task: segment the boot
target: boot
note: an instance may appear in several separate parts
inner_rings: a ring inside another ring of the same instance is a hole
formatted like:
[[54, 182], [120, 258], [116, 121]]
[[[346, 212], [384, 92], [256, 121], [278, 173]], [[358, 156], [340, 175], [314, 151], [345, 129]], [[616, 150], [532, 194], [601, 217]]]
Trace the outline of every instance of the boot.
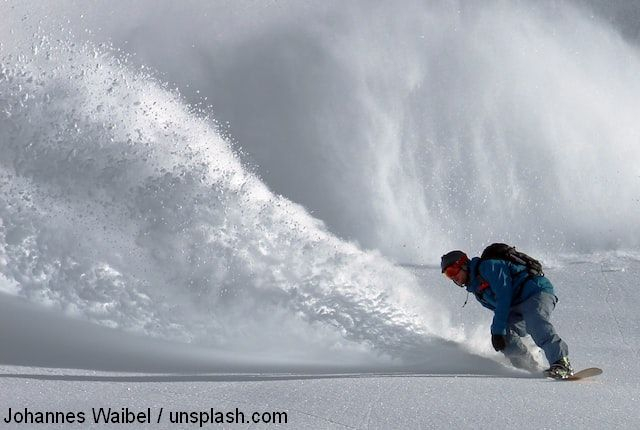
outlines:
[[562, 358], [552, 364], [551, 364], [550, 368], [544, 371], [545, 375], [554, 379], [565, 379], [573, 375], [573, 370], [570, 364], [568, 357], [562, 357]]

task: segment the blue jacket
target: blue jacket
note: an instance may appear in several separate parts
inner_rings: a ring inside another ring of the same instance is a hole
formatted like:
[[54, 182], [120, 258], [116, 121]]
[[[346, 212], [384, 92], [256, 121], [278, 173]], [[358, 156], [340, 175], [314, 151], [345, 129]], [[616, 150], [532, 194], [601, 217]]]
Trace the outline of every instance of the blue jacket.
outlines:
[[543, 276], [529, 277], [525, 266], [502, 260], [485, 260], [481, 262], [479, 257], [470, 259], [469, 266], [469, 280], [466, 287], [467, 291], [474, 294], [477, 300], [485, 307], [494, 311], [494, 316], [491, 328], [491, 334], [497, 334], [506, 335], [510, 308], [523, 302], [532, 296], [543, 291], [554, 294], [553, 286], [549, 280]]

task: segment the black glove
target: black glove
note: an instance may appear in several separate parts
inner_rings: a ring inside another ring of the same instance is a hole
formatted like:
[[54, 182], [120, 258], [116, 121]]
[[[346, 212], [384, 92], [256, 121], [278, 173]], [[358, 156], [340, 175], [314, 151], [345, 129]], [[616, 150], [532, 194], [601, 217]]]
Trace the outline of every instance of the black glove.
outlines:
[[502, 335], [500, 335], [492, 334], [491, 339], [492, 344], [494, 349], [497, 351], [502, 351], [506, 346], [506, 336]]

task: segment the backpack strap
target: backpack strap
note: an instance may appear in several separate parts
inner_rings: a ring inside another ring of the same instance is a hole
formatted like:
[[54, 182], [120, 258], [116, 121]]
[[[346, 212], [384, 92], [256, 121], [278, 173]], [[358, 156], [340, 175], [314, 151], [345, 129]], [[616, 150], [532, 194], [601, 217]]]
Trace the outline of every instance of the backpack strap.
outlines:
[[484, 293], [490, 286], [489, 282], [482, 277], [479, 272], [479, 267], [483, 260], [481, 258], [475, 266], [473, 278], [479, 281], [479, 286], [473, 294], [482, 302], [482, 300]]

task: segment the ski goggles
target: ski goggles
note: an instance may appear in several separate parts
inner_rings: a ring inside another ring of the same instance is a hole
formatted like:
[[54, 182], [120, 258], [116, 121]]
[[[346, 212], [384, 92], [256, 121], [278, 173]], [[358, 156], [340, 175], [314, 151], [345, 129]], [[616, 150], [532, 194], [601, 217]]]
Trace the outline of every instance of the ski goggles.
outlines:
[[452, 279], [458, 275], [458, 274], [462, 269], [463, 264], [464, 266], [464, 259], [460, 259], [455, 263], [449, 266], [445, 269], [443, 273], [447, 278]]
[[453, 264], [445, 269], [444, 274], [447, 278], [452, 279], [456, 276], [457, 276], [461, 269], [461, 266], [457, 265], [458, 264]]

